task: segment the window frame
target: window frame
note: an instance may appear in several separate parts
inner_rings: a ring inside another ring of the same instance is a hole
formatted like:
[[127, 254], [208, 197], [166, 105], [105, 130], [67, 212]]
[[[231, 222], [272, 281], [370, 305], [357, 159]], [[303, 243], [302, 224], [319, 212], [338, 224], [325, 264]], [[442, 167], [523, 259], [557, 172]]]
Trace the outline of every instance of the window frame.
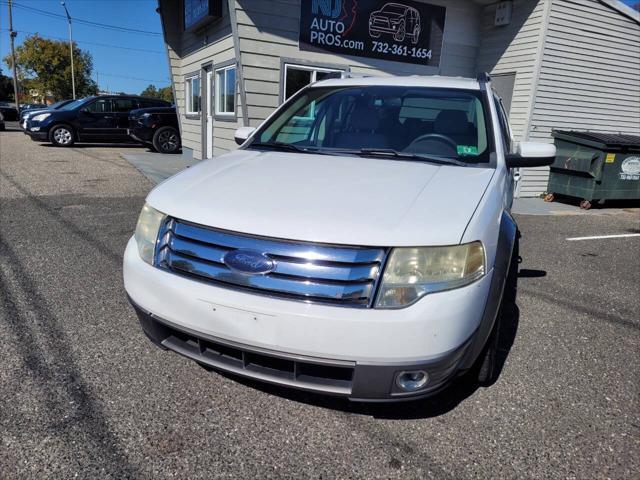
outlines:
[[[215, 119], [230, 120], [236, 120], [238, 107], [238, 86], [237, 65], [235, 61], [234, 62], [214, 68], [213, 77], [214, 88], [213, 89], [213, 97], [214, 107], [213, 111]], [[222, 105], [226, 109], [226, 103], [227, 93], [221, 89], [221, 83], [219, 80], [219, 75], [223, 75], [224, 81], [224, 86], [226, 90], [228, 72], [234, 70], [233, 106], [233, 111], [220, 110]]]
[[303, 64], [294, 62], [284, 61], [282, 67], [283, 71], [282, 92], [282, 103], [295, 96], [297, 92], [292, 93], [288, 98], [287, 95], [287, 73], [290, 67], [298, 70], [309, 71], [311, 72], [311, 82], [305, 86], [313, 84], [317, 81], [317, 72], [328, 73], [340, 73], [342, 77], [347, 70], [346, 68], [340, 68], [328, 66], [324, 66], [313, 64]]
[[[127, 113], [131, 111], [132, 110], [137, 109], [141, 107], [140, 103], [137, 99], [128, 97], [122, 97], [118, 98], [112, 98], [112, 109], [114, 113]], [[126, 100], [131, 102], [133, 106], [133, 108], [123, 111], [118, 110], [117, 103], [120, 100]]]
[[501, 131], [501, 137], [505, 150], [505, 155], [513, 152], [514, 142], [512, 130], [508, 120], [508, 116], [505, 109], [501, 98], [493, 91], [493, 98], [496, 108]]
[[[185, 116], [193, 118], [199, 118], [201, 113], [202, 99], [202, 83], [200, 73], [196, 73], [185, 76]], [[197, 110], [192, 110], [193, 104], [193, 84], [194, 80], [198, 80], [198, 105]]]
[[[115, 112], [113, 100], [113, 98], [109, 97], [105, 98], [97, 97], [92, 101], [90, 102], [85, 106], [83, 106], [83, 109], [85, 109], [92, 113], [96, 114], [113, 113]], [[90, 111], [91, 106], [96, 104], [100, 101], [107, 101], [110, 107], [111, 108], [107, 111], [101, 112], [95, 112], [91, 110]]]

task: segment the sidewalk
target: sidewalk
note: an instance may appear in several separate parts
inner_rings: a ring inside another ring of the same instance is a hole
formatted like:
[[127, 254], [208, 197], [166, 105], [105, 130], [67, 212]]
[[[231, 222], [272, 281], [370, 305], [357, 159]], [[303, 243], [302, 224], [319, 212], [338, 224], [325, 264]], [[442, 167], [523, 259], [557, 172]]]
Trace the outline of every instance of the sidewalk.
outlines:
[[515, 214], [528, 215], [613, 215], [625, 213], [640, 213], [640, 209], [633, 207], [615, 207], [594, 205], [591, 210], [583, 210], [578, 205], [574, 205], [557, 201], [551, 202], [546, 202], [541, 198], [515, 198], [512, 210]]
[[122, 153], [120, 156], [130, 163], [151, 181], [156, 184], [161, 182], [173, 175], [197, 163], [199, 160], [193, 159], [190, 155], [180, 154], [162, 154], [154, 152], [141, 152], [139, 153]]

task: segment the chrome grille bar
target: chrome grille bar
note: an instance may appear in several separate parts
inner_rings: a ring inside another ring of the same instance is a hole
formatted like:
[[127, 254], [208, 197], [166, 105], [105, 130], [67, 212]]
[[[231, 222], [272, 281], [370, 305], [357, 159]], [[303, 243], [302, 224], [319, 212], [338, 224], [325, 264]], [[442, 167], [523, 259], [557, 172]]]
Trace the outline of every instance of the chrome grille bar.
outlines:
[[[249, 289], [259, 293], [308, 301], [327, 302], [348, 306], [361, 307], [371, 306], [377, 282], [387, 251], [381, 248], [324, 245], [252, 236], [214, 229], [170, 218], [162, 227], [156, 251], [155, 265], [160, 268], [208, 282], [231, 288]], [[249, 249], [260, 252], [276, 261], [275, 269], [266, 275], [249, 275], [236, 272], [228, 268], [223, 261], [227, 253], [237, 249]]]

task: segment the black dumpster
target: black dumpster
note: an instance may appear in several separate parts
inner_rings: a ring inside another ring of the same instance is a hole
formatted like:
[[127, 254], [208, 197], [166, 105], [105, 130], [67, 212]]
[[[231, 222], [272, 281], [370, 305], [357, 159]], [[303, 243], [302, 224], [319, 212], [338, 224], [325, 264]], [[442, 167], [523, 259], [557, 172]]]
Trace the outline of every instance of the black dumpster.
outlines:
[[556, 160], [551, 166], [546, 201], [553, 201], [556, 194], [559, 194], [582, 199], [580, 206], [587, 209], [596, 201], [623, 199], [640, 199], [640, 136], [572, 131], [556, 131], [552, 132], [557, 150]]

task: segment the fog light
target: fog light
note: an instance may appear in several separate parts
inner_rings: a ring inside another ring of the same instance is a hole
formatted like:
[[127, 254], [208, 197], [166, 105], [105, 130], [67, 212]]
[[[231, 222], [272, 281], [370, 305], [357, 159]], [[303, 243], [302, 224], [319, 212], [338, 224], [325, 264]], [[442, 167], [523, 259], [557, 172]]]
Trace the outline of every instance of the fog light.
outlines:
[[35, 132], [40, 131], [40, 127], [31, 127], [31, 129], [30, 130]]
[[404, 391], [413, 392], [411, 391], [416, 391], [422, 388], [427, 384], [429, 379], [428, 375], [425, 371], [421, 370], [415, 371], [409, 371], [401, 372], [397, 375], [396, 382], [397, 386]]

